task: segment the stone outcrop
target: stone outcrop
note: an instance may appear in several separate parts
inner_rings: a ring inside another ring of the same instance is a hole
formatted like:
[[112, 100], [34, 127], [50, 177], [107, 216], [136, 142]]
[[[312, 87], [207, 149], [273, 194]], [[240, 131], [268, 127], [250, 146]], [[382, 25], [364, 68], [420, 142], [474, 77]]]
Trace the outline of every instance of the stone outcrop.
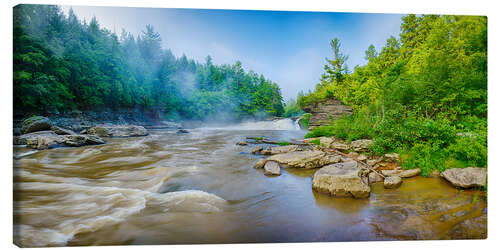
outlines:
[[448, 169], [442, 172], [440, 175], [452, 184], [457, 187], [465, 188], [478, 187], [484, 187], [486, 183], [487, 169], [485, 168], [467, 167], [469, 168], [456, 168]]
[[264, 174], [267, 175], [281, 175], [281, 171], [278, 163], [273, 161], [267, 161], [264, 166]]
[[263, 150], [263, 147], [261, 146], [259, 146], [257, 147], [252, 150], [252, 154], [256, 154]]
[[121, 125], [119, 126], [97, 126], [90, 128], [87, 130], [87, 134], [91, 135], [95, 135], [101, 137], [128, 137], [143, 136], [147, 136], [148, 134], [147, 130], [144, 127], [135, 125]]
[[20, 136], [14, 137], [14, 145], [26, 145], [27, 147], [40, 150], [66, 146], [69, 147], [77, 147], [87, 145], [93, 145], [102, 144], [106, 142], [99, 137], [91, 135], [59, 135], [52, 131], [41, 131], [25, 134]]
[[22, 134], [25, 134], [39, 131], [50, 130], [52, 124], [50, 120], [46, 117], [38, 116], [34, 116], [27, 119], [26, 119], [22, 122], [21, 131]]
[[255, 162], [254, 168], [258, 169], [263, 168], [267, 161], [266, 159], [260, 159], [259, 162], [258, 160], [256, 164]]
[[351, 146], [354, 151], [358, 152], [367, 151], [372, 144], [373, 146], [373, 140], [366, 139], [362, 139], [360, 140], [356, 140], [351, 142]]
[[327, 193], [333, 196], [340, 197], [368, 198], [370, 194], [370, 186], [365, 183], [360, 176], [362, 171], [357, 166], [357, 162], [349, 162], [347, 163], [339, 163], [326, 166], [317, 171], [313, 176], [312, 185], [313, 189], [319, 192]]
[[306, 150], [304, 151], [298, 151], [290, 152], [282, 154], [277, 154], [272, 156], [267, 159], [269, 161], [274, 161], [280, 164], [286, 165], [287, 167], [302, 168], [309, 169], [321, 167], [330, 164], [336, 163], [341, 161], [341, 157], [338, 155], [330, 155], [322, 151], [316, 150]]
[[329, 99], [303, 108], [304, 111], [311, 114], [311, 116], [309, 120], [309, 124], [308, 128], [312, 129], [319, 126], [328, 125], [332, 123], [332, 121], [337, 119], [343, 115], [350, 115], [353, 113], [353, 109], [350, 107], [342, 104], [339, 100], [335, 99]]

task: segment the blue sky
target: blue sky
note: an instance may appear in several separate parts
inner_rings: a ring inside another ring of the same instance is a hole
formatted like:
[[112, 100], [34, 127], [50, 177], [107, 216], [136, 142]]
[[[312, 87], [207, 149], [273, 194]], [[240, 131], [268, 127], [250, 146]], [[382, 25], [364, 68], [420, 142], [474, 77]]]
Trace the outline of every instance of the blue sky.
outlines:
[[176, 9], [73, 6], [61, 6], [66, 13], [71, 8], [80, 19], [90, 20], [95, 15], [101, 26], [120, 34], [122, 27], [136, 36], [148, 24], [153, 25], [156, 31], [161, 34], [163, 47], [171, 49], [177, 57], [185, 53], [187, 57], [203, 62], [208, 54], [216, 64], [232, 64], [238, 60], [242, 62], [243, 66], [246, 70], [252, 70], [278, 83], [285, 99], [295, 98], [299, 91], [313, 90], [321, 76], [326, 57], [332, 58], [332, 53], [328, 43], [336, 36], [342, 41], [342, 51], [349, 56], [348, 65], [351, 71], [355, 65], [365, 65], [364, 52], [372, 43], [379, 52], [391, 35], [398, 37], [402, 14], [380, 14], [268, 11]]

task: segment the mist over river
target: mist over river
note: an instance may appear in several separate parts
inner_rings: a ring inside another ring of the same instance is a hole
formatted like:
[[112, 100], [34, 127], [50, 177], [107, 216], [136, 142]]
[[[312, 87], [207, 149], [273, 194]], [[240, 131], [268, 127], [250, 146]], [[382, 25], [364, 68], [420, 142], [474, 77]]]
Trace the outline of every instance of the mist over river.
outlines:
[[333, 198], [313, 191], [311, 187], [312, 176], [316, 170], [293, 169], [283, 168], [282, 175], [275, 177], [265, 176], [262, 170], [251, 167], [263, 156], [251, 154], [252, 149], [262, 144], [235, 145], [249, 136], [263, 136], [280, 142], [303, 138], [306, 132], [302, 130], [289, 118], [275, 121], [249, 122], [237, 125], [192, 129], [186, 134], [166, 129], [149, 130], [150, 135], [144, 137], [108, 138], [106, 144], [94, 146], [58, 148], [38, 151], [22, 147], [14, 147], [14, 242], [22, 246], [38, 246], [206, 243], [336, 241], [412, 239], [440, 239], [457, 238], [465, 227], [469, 233], [485, 223], [462, 225], [465, 220], [487, 213], [486, 202], [473, 190], [459, 191], [440, 178], [417, 177], [406, 180], [399, 189], [385, 190], [382, 183], [373, 184], [370, 199]]

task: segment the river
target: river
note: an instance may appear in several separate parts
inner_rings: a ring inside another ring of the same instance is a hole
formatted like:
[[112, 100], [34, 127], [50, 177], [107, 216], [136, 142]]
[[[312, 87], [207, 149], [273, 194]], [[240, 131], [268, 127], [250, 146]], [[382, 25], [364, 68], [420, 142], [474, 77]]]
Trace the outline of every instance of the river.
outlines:
[[34, 151], [23, 147], [14, 147], [14, 243], [23, 246], [154, 244], [341, 241], [416, 239], [448, 239], [474, 237], [484, 237], [486, 224], [480, 218], [486, 218], [486, 202], [481, 191], [471, 190], [459, 191], [440, 178], [417, 177], [406, 180], [399, 189], [385, 190], [382, 184], [373, 184], [370, 199], [335, 198], [314, 192], [311, 187], [311, 177], [315, 170], [283, 169], [281, 176], [269, 177], [251, 166], [261, 157], [251, 154], [252, 148], [258, 145], [236, 146], [247, 136], [264, 136], [280, 141], [303, 138], [305, 131], [301, 130], [289, 119], [249, 123], [231, 126], [193, 129], [188, 134], [179, 134], [174, 130], [150, 130], [149, 137], [111, 138], [104, 145]]

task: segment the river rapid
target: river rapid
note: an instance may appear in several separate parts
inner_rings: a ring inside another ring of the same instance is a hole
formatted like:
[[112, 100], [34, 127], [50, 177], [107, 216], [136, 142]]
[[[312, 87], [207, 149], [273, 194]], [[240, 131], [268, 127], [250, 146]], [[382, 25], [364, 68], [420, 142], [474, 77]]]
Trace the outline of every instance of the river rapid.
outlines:
[[119, 138], [106, 139], [107, 144], [74, 148], [60, 148], [38, 151], [20, 147], [14, 147], [14, 243], [24, 247], [79, 245], [216, 243], [344, 241], [373, 240], [484, 238], [486, 230], [486, 201], [481, 192], [473, 190], [459, 191], [440, 178], [417, 177], [405, 180], [399, 189], [385, 190], [382, 184], [373, 184], [370, 199], [335, 198], [314, 192], [311, 187], [312, 174], [317, 170], [283, 169], [281, 176], [269, 177], [251, 166], [262, 157], [251, 154], [252, 148], [260, 145], [236, 146], [247, 136], [263, 136], [279, 141], [303, 138], [305, 132], [289, 119], [277, 121], [250, 122], [232, 126], [191, 129], [188, 134], [178, 134], [176, 130], [150, 130], [147, 137]]

